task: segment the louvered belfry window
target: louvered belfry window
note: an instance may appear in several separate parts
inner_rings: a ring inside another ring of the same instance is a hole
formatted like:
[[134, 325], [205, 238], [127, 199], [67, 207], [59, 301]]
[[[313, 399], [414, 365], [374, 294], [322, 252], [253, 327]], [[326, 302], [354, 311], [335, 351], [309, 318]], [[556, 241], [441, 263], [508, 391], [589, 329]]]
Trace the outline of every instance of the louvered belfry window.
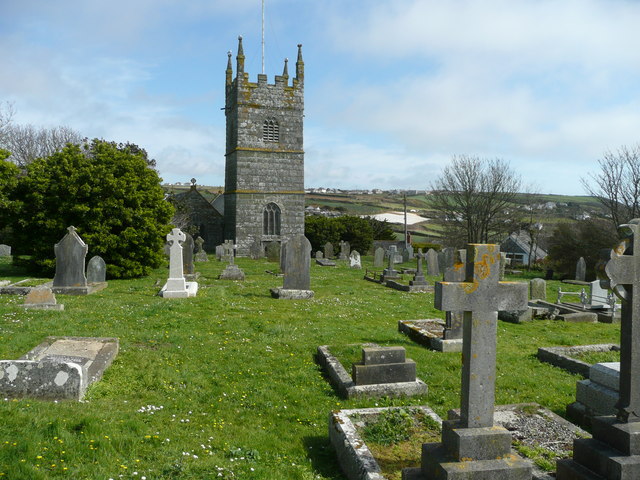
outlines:
[[279, 142], [279, 126], [278, 121], [272, 118], [264, 121], [263, 126], [263, 142]]

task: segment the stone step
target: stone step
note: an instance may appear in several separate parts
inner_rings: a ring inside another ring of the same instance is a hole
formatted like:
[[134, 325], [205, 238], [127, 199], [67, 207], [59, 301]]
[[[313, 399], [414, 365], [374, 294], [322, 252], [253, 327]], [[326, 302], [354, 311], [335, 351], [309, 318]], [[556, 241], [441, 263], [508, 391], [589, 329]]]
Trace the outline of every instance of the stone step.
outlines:
[[603, 477], [596, 474], [590, 470], [574, 461], [570, 459], [565, 459], [557, 462], [556, 467], [556, 480], [607, 480]]
[[574, 461], [606, 479], [617, 480], [635, 480], [640, 479], [640, 456], [626, 455], [615, 449], [603, 443], [593, 439], [579, 439], [574, 442]]

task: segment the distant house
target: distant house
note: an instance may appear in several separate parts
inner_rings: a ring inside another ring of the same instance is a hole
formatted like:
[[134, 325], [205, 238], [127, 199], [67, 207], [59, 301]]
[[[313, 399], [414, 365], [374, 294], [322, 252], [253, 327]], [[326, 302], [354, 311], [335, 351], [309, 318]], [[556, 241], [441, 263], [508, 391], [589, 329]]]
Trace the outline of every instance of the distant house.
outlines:
[[531, 239], [528, 233], [522, 231], [510, 234], [508, 238], [503, 241], [500, 246], [501, 252], [506, 252], [507, 258], [511, 260], [511, 265], [529, 265], [529, 256], [532, 256], [532, 263], [539, 260], [544, 259], [548, 253], [536, 245], [532, 251], [531, 244]]

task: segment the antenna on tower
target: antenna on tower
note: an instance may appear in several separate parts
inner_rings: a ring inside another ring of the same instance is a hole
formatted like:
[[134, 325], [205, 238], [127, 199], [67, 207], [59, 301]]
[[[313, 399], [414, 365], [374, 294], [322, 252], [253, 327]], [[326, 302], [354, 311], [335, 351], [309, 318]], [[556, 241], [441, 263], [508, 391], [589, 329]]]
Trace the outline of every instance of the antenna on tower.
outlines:
[[265, 0], [262, 0], [262, 54], [262, 74], [265, 74], [265, 36], [264, 32], [265, 32], [264, 22], [265, 18]]

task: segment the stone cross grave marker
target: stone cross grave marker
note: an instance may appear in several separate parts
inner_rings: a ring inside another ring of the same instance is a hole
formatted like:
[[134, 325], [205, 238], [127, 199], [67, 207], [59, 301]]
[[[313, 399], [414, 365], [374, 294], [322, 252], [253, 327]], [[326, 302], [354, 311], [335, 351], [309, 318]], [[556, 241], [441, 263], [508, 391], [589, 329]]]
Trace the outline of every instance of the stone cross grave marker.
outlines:
[[385, 253], [383, 248], [382, 247], [378, 247], [375, 251], [374, 256], [374, 265], [373, 263], [374, 268], [378, 268], [383, 267], [384, 263], [384, 259]]
[[349, 259], [350, 261], [350, 268], [358, 269], [362, 268], [361, 263], [361, 257], [358, 251], [354, 250], [350, 253]]
[[394, 270], [395, 259], [397, 248], [395, 245], [391, 245], [388, 250], [389, 254], [388, 259], [388, 267], [383, 270], [383, 279], [390, 278], [398, 278], [399, 276], [398, 271]]
[[59, 243], [55, 244], [54, 249], [56, 260], [56, 269], [53, 284], [54, 287], [83, 287], [87, 286], [87, 280], [85, 274], [85, 258], [89, 248], [76, 232], [75, 226], [70, 226], [67, 233]]
[[87, 278], [87, 282], [90, 284], [97, 283], [102, 283], [106, 281], [106, 264], [104, 260], [99, 256], [93, 256], [89, 261], [87, 265], [87, 270], [86, 274]]
[[499, 310], [516, 310], [525, 308], [527, 304], [527, 284], [500, 282], [500, 253], [498, 245], [468, 244], [467, 251], [466, 277], [464, 282], [437, 282], [435, 290], [435, 307], [443, 311], [464, 311], [464, 325], [462, 381], [460, 419], [444, 421], [442, 427], [442, 443], [423, 444], [421, 472], [424, 477], [438, 479], [464, 478], [473, 479], [531, 479], [531, 464], [511, 455], [511, 433], [504, 428], [494, 424], [497, 318]]
[[192, 236], [187, 233], [183, 233], [185, 239], [182, 246], [183, 266], [183, 273], [186, 275], [192, 275], [195, 273], [194, 258], [194, 241]]
[[333, 245], [329, 242], [327, 242], [324, 246], [324, 258], [329, 259], [335, 258], [334, 257], [334, 250]]
[[433, 249], [429, 249], [426, 254], [426, 263], [427, 271], [428, 275], [439, 276], [440, 272], [438, 258], [438, 253]]
[[200, 262], [207, 262], [208, 260], [207, 254], [203, 246], [205, 241], [202, 237], [198, 236], [195, 240], [195, 250], [196, 252], [195, 257], [195, 261]]
[[497, 313], [501, 310], [521, 310], [527, 307], [527, 285], [523, 283], [507, 282], [499, 282], [500, 254], [498, 245], [469, 244], [467, 251], [466, 277], [464, 282], [437, 282], [435, 292], [435, 308], [446, 311], [463, 311], [463, 358], [461, 404], [461, 419], [463, 428], [493, 427], [493, 417], [495, 390], [496, 342], [497, 328]]
[[578, 439], [574, 441], [574, 453], [573, 460], [562, 460], [557, 462], [557, 480], [564, 480], [602, 478], [608, 480], [636, 480], [640, 471], [640, 294], [640, 219], [633, 219], [628, 224], [619, 226], [619, 232], [622, 242], [610, 252], [608, 261], [598, 265], [598, 275], [603, 281], [621, 300], [620, 348], [619, 398], [615, 407], [617, 411], [617, 416], [596, 416], [591, 419], [593, 439]]
[[223, 245], [224, 253], [223, 255], [225, 259], [231, 265], [235, 264], [234, 263], [234, 253], [235, 245], [234, 245], [232, 240], [225, 240]]
[[576, 265], [576, 271], [575, 280], [584, 281], [585, 281], [586, 275], [586, 263], [584, 257], [580, 257]]
[[167, 240], [170, 245], [170, 259], [169, 278], [159, 294], [165, 298], [185, 298], [197, 295], [198, 286], [197, 282], [187, 282], [184, 276], [183, 265], [182, 243], [186, 241], [186, 235], [179, 228], [175, 228], [166, 236]]
[[[443, 340], [455, 340], [463, 338], [463, 321], [464, 315], [462, 311], [445, 311], [445, 328], [443, 332]], [[457, 250], [454, 255], [454, 261], [453, 266], [446, 268], [443, 274], [443, 280], [446, 282], [464, 282], [466, 275], [466, 250]]]
[[425, 257], [425, 255], [419, 247], [416, 257], [417, 259], [417, 265], [416, 272], [413, 279], [408, 283], [412, 286], [427, 285], [427, 282], [424, 276], [423, 269], [423, 260]]

